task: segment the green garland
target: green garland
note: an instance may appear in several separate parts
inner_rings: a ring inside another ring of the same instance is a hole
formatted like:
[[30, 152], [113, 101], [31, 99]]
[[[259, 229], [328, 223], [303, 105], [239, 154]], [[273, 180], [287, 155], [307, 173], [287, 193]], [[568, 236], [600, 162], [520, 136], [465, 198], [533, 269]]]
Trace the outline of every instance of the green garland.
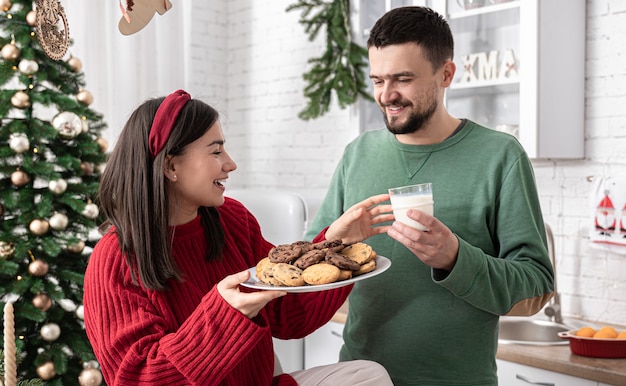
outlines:
[[298, 0], [298, 2], [288, 7], [287, 11], [301, 9], [300, 23], [304, 25], [311, 42], [316, 38], [322, 28], [326, 26], [327, 40], [326, 50], [321, 57], [308, 59], [313, 66], [302, 78], [308, 83], [304, 90], [304, 94], [308, 101], [306, 108], [297, 115], [302, 119], [306, 120], [317, 118], [328, 112], [334, 89], [339, 105], [342, 109], [356, 102], [359, 95], [369, 100], [373, 100], [367, 88], [365, 72], [367, 65], [367, 49], [353, 42], [350, 24], [349, 0]]

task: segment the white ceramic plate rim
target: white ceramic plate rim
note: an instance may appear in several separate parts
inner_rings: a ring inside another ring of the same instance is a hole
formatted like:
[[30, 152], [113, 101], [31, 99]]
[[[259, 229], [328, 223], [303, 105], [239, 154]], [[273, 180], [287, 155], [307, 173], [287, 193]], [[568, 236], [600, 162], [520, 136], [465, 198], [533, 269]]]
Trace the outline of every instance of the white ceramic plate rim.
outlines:
[[388, 269], [391, 265], [391, 261], [387, 258], [383, 256], [376, 256], [376, 269], [370, 272], [347, 280], [335, 282], [327, 284], [289, 287], [285, 286], [274, 286], [261, 282], [256, 276], [256, 267], [249, 268], [250, 278], [245, 282], [241, 283], [242, 286], [253, 289], [262, 290], [278, 290], [290, 293], [296, 293], [315, 292], [339, 288], [363, 280], [379, 275]]

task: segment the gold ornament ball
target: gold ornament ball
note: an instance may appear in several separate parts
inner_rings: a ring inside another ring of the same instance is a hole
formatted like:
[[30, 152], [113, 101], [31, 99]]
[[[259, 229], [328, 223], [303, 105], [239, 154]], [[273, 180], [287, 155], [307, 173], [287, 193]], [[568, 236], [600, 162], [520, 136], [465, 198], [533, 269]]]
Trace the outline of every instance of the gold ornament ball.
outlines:
[[34, 10], [32, 10], [28, 12], [26, 16], [26, 21], [29, 26], [36, 26], [37, 22], [37, 18], [36, 11]]
[[9, 0], [0, 0], [0, 10], [7, 12], [12, 6], [12, 2]]
[[26, 92], [22, 91], [17, 91], [11, 98], [11, 103], [14, 107], [22, 109], [26, 108], [30, 106], [30, 100], [29, 96]]
[[77, 95], [77, 100], [82, 103], [86, 105], [90, 105], [93, 101], [93, 96], [89, 91], [85, 90], [81, 90]]
[[95, 167], [93, 163], [89, 162], [82, 162], [80, 166], [83, 175], [89, 176], [93, 174], [95, 170]]
[[11, 180], [12, 184], [18, 187], [22, 187], [30, 183], [30, 176], [26, 173], [20, 170], [15, 170], [11, 175]]
[[4, 45], [1, 50], [1, 55], [3, 59], [10, 61], [16, 60], [19, 56], [21, 52], [21, 51], [16, 45], [12, 43], [7, 43], [9, 44]]
[[82, 253], [85, 247], [85, 242], [81, 240], [80, 239], [77, 243], [70, 245], [68, 245], [66, 249], [69, 251], [69, 252], [79, 254], [77, 253]]
[[108, 149], [108, 142], [105, 138], [101, 137], [99, 137], [95, 140], [98, 145], [101, 152], [106, 153]]
[[82, 386], [99, 386], [102, 384], [103, 378], [101, 373], [98, 369], [92, 368], [86, 368], [81, 371], [79, 378], [79, 384]]
[[37, 259], [30, 263], [28, 269], [29, 273], [33, 276], [40, 277], [44, 276], [48, 273], [49, 269], [49, 267], [48, 263], [42, 260]]
[[67, 62], [73, 72], [79, 72], [82, 68], [82, 64], [81, 60], [73, 56], [71, 56], [68, 60]]
[[36, 371], [39, 377], [44, 380], [49, 380], [55, 377], [56, 375], [56, 370], [53, 362], [49, 361], [50, 362], [46, 362], [40, 366], [37, 367]]
[[52, 300], [50, 296], [46, 294], [42, 293], [40, 293], [35, 296], [34, 297], [32, 301], [33, 306], [40, 310], [45, 312], [46, 311], [52, 306]]
[[29, 228], [32, 233], [39, 236], [43, 235], [47, 233], [49, 229], [49, 224], [46, 220], [36, 219], [30, 223]]

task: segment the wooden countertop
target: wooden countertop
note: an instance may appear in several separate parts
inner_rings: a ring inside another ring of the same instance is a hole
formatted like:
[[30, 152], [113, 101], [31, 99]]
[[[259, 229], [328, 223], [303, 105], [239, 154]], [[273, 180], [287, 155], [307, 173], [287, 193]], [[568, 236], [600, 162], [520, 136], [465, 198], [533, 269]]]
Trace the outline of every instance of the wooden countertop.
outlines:
[[[613, 385], [626, 385], [626, 359], [615, 359], [595, 358], [580, 356], [571, 353], [569, 345], [547, 346], [540, 346], [509, 344], [500, 344], [497, 353], [498, 359], [556, 372]], [[331, 321], [344, 324], [346, 320], [348, 305], [346, 301], [333, 317]]]
[[572, 354], [568, 345], [552, 346], [539, 346], [508, 344], [501, 344], [498, 349], [497, 358], [503, 360], [561, 373], [605, 383], [613, 385], [626, 385], [626, 359], [610, 359], [586, 357]]

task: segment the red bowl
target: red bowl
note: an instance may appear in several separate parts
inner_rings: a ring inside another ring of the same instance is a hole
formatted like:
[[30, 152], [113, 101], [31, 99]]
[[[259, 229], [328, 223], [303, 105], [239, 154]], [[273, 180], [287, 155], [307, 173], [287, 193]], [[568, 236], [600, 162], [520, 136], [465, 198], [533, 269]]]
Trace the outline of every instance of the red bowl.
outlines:
[[580, 337], [575, 335], [577, 330], [570, 330], [570, 331], [558, 333], [560, 338], [569, 340], [571, 352], [577, 355], [600, 358], [626, 358], [626, 339], [591, 338], [585, 337]]

